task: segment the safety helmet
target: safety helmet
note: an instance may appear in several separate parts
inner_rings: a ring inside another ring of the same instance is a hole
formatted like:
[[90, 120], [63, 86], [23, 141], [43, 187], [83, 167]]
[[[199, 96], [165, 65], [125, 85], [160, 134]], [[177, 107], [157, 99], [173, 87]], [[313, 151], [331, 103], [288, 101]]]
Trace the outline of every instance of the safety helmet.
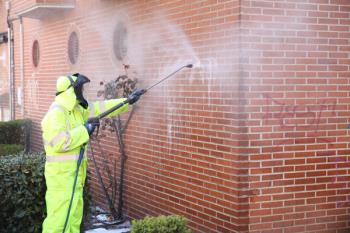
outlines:
[[57, 93], [56, 91], [56, 96], [57, 96], [66, 91], [70, 88], [72, 87], [74, 88], [74, 92], [78, 101], [80, 105], [86, 109], [88, 107], [88, 103], [86, 99], [84, 98], [83, 93], [83, 86], [86, 82], [87, 83], [91, 81], [85, 76], [81, 74], [77, 73], [70, 76], [62, 76], [58, 78], [56, 85]]

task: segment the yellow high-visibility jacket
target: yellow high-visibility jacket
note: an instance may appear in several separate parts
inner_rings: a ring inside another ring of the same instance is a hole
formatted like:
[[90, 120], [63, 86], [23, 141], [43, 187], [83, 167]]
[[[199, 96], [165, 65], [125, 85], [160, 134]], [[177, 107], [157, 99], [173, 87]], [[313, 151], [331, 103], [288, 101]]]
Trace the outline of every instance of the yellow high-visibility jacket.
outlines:
[[[87, 121], [89, 117], [94, 117], [125, 100], [126, 99], [119, 99], [100, 101], [89, 103], [89, 107], [85, 109], [77, 103], [73, 87], [71, 87], [56, 97], [54, 102], [45, 116], [41, 123], [43, 134], [43, 138], [46, 155], [45, 174], [47, 189], [46, 195], [47, 217], [43, 224], [43, 233], [62, 233], [63, 228], [67, 213], [71, 196], [77, 165], [77, 161], [81, 147], [85, 145], [89, 139], [88, 133], [84, 125]], [[68, 224], [65, 233], [79, 233], [83, 212], [83, 188], [86, 176], [86, 172], [87, 160], [85, 155], [80, 167], [75, 193]], [[109, 115], [109, 117], [117, 115], [128, 110], [128, 103], [122, 107]]]

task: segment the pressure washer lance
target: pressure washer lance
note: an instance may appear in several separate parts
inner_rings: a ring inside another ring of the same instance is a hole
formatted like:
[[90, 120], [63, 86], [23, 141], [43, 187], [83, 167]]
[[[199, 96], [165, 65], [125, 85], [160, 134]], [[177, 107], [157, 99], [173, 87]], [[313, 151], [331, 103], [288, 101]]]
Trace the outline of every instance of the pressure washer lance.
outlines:
[[[76, 171], [75, 178], [74, 180], [72, 193], [68, 210], [64, 226], [62, 233], [66, 233], [65, 232], [68, 222], [70, 213], [75, 192], [76, 185], [80, 166], [85, 152], [85, 148], [86, 144], [83, 144], [80, 150], [79, 157], [80, 158], [78, 158]], [[108, 110], [102, 113], [96, 117], [90, 118], [88, 119], [88, 123], [91, 123], [98, 122], [106, 116], [120, 108], [126, 104], [128, 104], [130, 100], [130, 95], [126, 100], [120, 103]], [[145, 89], [141, 89], [141, 95], [142, 95], [149, 91], [149, 90], [163, 82], [184, 68], [192, 68], [194, 64], [188, 64], [179, 68], [154, 84]], [[97, 129], [97, 135], [98, 133], [98, 129]]]
[[[88, 123], [91, 123], [96, 122], [100, 120], [116, 110], [128, 103], [129, 103], [130, 99], [129, 100], [130, 96], [126, 100], [120, 103], [108, 110], [102, 113], [96, 117], [90, 118], [89, 117]], [[171, 77], [178, 72], [184, 68], [191, 68], [194, 66], [191, 64], [187, 64], [189, 65], [184, 65], [165, 77], [154, 84], [145, 89], [142, 89], [141, 91], [142, 95], [149, 91], [149, 90], [163, 82]]]

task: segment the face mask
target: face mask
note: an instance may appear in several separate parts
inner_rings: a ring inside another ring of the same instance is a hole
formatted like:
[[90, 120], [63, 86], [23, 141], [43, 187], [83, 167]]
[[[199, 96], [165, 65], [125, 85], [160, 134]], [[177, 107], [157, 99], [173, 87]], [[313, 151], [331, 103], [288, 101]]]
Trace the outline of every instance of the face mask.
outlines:
[[77, 79], [73, 84], [74, 90], [78, 101], [81, 106], [86, 109], [88, 108], [88, 103], [86, 99], [85, 99], [83, 95], [84, 89], [84, 84], [85, 84], [91, 81], [85, 76], [80, 74], [74, 74], [73, 76], [77, 77]]

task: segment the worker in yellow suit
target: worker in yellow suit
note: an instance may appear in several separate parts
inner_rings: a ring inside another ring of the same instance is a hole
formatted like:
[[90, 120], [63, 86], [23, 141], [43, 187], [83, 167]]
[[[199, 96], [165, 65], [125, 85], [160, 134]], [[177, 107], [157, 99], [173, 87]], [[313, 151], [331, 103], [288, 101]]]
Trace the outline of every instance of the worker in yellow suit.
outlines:
[[[88, 118], [96, 116], [125, 100], [124, 98], [102, 101], [97, 101], [89, 104], [83, 95], [83, 85], [91, 81], [86, 76], [79, 74], [75, 74], [70, 76], [62, 76], [58, 78], [56, 86], [57, 91], [55, 100], [49, 109], [41, 123], [42, 127], [44, 144], [46, 154], [45, 175], [47, 188], [46, 197], [47, 216], [43, 224], [43, 233], [62, 233], [66, 219], [72, 192], [80, 149], [85, 146], [89, 140], [90, 136], [100, 122], [87, 123]], [[73, 200], [65, 233], [79, 233], [83, 212], [83, 188], [86, 176], [87, 162], [85, 155], [80, 166]], [[109, 115], [111, 117], [127, 111], [129, 105], [135, 103], [141, 95], [141, 92], [136, 91], [129, 96], [130, 102]]]

